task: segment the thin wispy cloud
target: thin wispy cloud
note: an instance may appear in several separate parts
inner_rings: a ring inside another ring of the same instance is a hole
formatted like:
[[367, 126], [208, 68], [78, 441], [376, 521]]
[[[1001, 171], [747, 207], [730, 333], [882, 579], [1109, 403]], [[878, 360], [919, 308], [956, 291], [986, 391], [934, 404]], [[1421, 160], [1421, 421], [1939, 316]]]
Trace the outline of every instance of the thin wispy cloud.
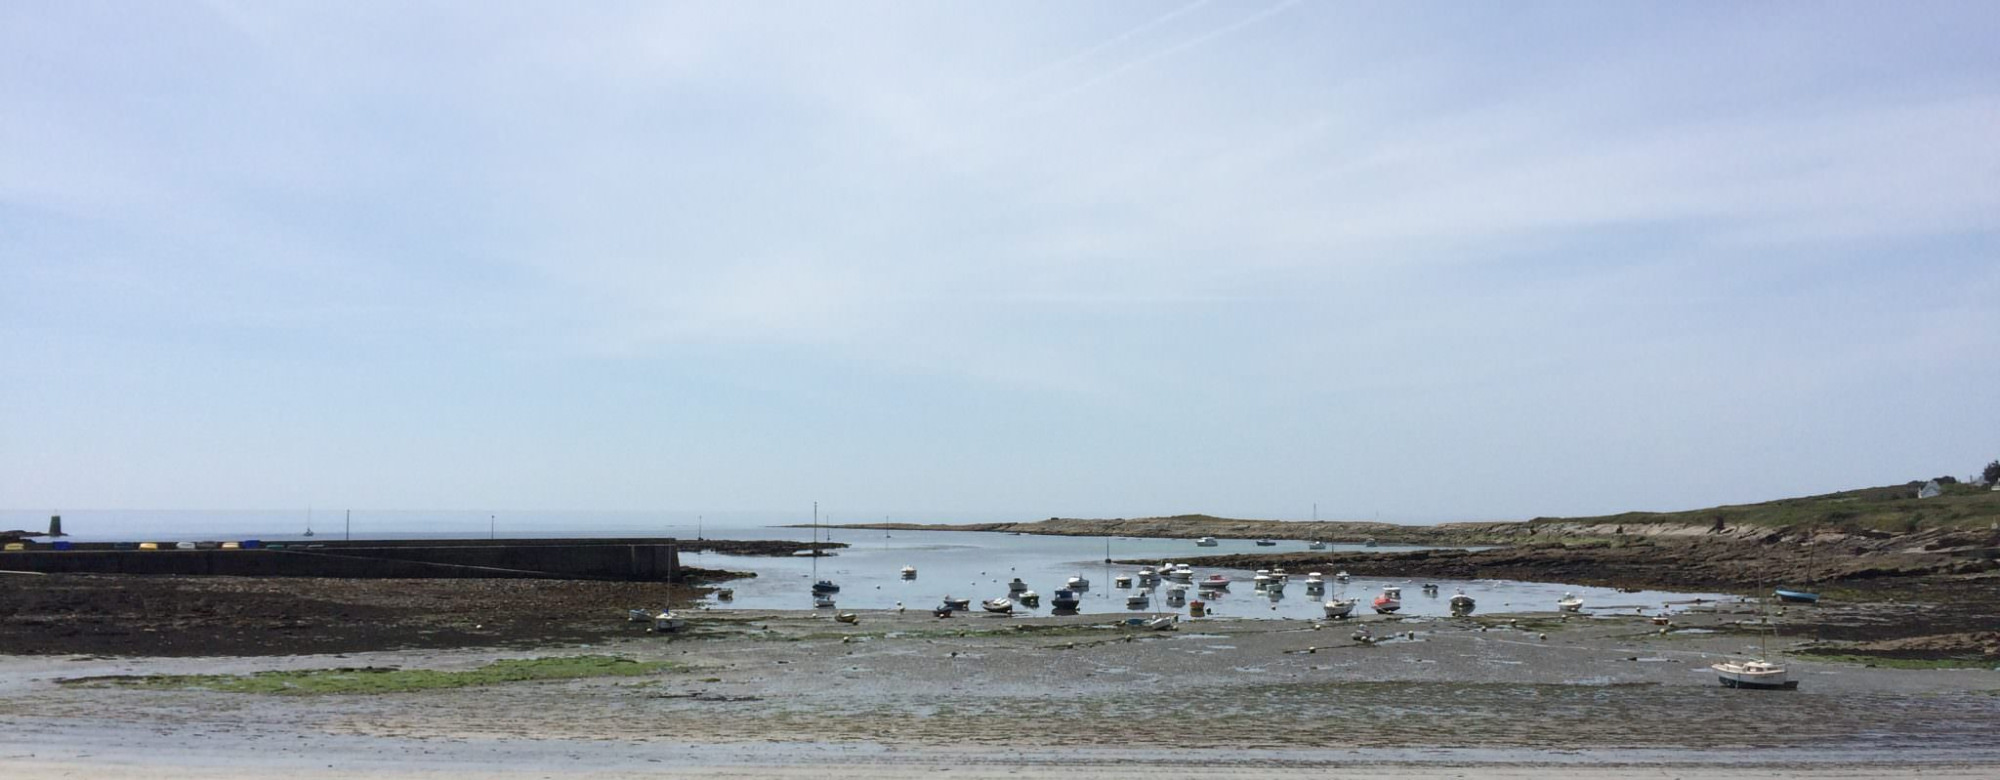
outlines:
[[[1468, 518], [1687, 506], [1849, 486], [1990, 460], [1994, 363], [2000, 248], [2000, 84], [1995, 11], [1977, 6], [1646, 9], [1300, 4], [986, 6], [568, 7], [541, 4], [296, 6], [214, 0], [198, 6], [8, 6], [1, 17], [0, 153], [0, 344], [0, 441], [0, 505], [254, 506], [323, 503], [639, 508], [828, 502], [1046, 514], [1049, 505], [1119, 516], [1198, 509], [1256, 516], [1307, 505], [1407, 519]], [[1898, 422], [1941, 407], [1966, 415], [1946, 431]], [[896, 472], [927, 477], [888, 492]]]

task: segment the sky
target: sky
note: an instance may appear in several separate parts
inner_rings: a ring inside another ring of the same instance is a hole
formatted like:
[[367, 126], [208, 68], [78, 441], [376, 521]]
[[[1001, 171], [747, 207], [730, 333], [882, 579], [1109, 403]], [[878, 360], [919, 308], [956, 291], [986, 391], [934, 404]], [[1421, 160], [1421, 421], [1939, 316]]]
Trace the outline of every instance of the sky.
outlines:
[[938, 520], [1173, 514], [1430, 522], [1693, 508], [1972, 473], [2000, 455], [2000, 54], [2000, 3], [771, 2], [767, 3], [208, 2], [0, 2], [0, 508], [798, 510], [816, 500], [852, 515]]

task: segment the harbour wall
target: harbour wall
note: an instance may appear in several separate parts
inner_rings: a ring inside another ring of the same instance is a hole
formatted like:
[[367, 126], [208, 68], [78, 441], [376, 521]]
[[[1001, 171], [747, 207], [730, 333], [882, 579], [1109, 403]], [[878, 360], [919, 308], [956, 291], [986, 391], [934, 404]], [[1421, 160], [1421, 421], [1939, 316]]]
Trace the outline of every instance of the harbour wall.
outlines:
[[638, 581], [677, 581], [680, 574], [676, 539], [630, 539], [429, 540], [282, 542], [228, 550], [206, 542], [199, 549], [134, 549], [123, 543], [77, 543], [59, 551], [48, 544], [0, 553], [0, 570], [52, 573], [325, 577], [348, 578], [533, 578]]

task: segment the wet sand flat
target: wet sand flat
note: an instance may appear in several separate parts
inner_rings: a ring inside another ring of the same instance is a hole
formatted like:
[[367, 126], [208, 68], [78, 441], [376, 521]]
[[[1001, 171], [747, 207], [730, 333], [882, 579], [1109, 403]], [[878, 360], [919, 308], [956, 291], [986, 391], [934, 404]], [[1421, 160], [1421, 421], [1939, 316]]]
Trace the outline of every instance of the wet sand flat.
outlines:
[[[379, 775], [607, 777], [698, 770], [704, 776], [787, 776], [768, 767], [833, 767], [848, 776], [1019, 771], [1105, 777], [1163, 761], [1222, 777], [1237, 769], [1309, 768], [1320, 776], [1451, 777], [1450, 766], [1498, 778], [1525, 767], [1589, 767], [1587, 776], [1668, 777], [1653, 767], [1693, 767], [1701, 777], [1895, 776], [1887, 766], [1943, 777], [1968, 766], [1989, 777], [2000, 764], [2000, 675], [1991, 669], [1898, 670], [1793, 659], [1799, 692], [1750, 692], [1720, 688], [1706, 665], [1756, 647], [1756, 638], [1727, 630], [1737, 614], [1690, 615], [1667, 636], [1637, 616], [1563, 620], [1547, 614], [1456, 619], [1367, 619], [1337, 623], [1228, 619], [1186, 622], [1175, 632], [1106, 628], [1104, 615], [1033, 619], [868, 612], [852, 627], [803, 612], [705, 612], [686, 635], [660, 636], [633, 631], [598, 642], [506, 649], [406, 650], [335, 655], [177, 658], [0, 657], [0, 765], [11, 771], [39, 760], [89, 777], [156, 776], [166, 769], [219, 772], [356, 772]], [[465, 670], [493, 660], [588, 653], [672, 663], [672, 671], [635, 678], [601, 678], [370, 695], [286, 696], [59, 682], [107, 675], [206, 674], [359, 666]], [[1352, 637], [1364, 624], [1379, 641], [1365, 645]]]

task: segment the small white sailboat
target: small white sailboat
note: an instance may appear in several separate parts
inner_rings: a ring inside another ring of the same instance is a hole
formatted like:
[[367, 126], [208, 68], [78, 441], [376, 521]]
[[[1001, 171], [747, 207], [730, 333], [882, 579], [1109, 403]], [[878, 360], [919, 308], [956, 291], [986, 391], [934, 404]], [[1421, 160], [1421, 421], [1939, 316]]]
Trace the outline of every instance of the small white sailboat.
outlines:
[[1399, 610], [1401, 605], [1401, 588], [1396, 586], [1385, 586], [1381, 594], [1376, 597], [1371, 605], [1378, 614], [1391, 614]]
[[1356, 599], [1341, 599], [1335, 598], [1324, 603], [1323, 608], [1326, 618], [1341, 619], [1348, 617], [1357, 603]]
[[1066, 587], [1073, 590], [1080, 591], [1087, 591], [1090, 587], [1090, 581], [1079, 574], [1070, 578], [1066, 581]]
[[1583, 600], [1570, 592], [1566, 592], [1563, 597], [1557, 603], [1559, 610], [1565, 612], [1580, 612], [1584, 604]]
[[1710, 667], [1716, 671], [1720, 683], [1725, 687], [1772, 690], [1792, 690], [1798, 688], [1798, 681], [1788, 680], [1788, 670], [1783, 666], [1762, 660], [1723, 661]]
[[685, 627], [687, 621], [668, 610], [662, 610], [652, 617], [652, 631], [659, 633], [667, 633], [676, 632]]
[[1196, 545], [1202, 547], [1215, 547], [1219, 544], [1216, 538], [1212, 536], [1205, 536], [1196, 541]]

